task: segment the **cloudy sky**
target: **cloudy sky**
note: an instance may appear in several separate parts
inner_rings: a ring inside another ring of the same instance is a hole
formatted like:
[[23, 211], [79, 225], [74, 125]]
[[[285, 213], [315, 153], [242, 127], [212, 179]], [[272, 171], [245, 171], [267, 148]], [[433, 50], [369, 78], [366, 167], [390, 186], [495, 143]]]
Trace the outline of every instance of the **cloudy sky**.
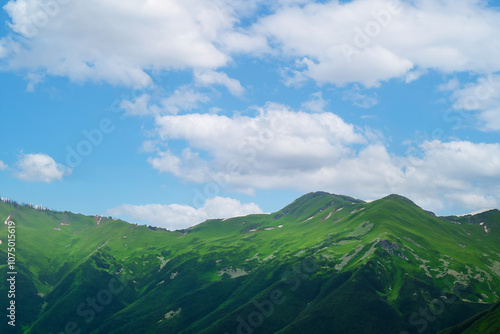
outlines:
[[190, 226], [206, 219], [275, 211], [307, 192], [320, 190], [372, 200], [395, 192], [408, 197], [424, 208], [440, 214], [464, 213], [483, 208], [500, 207], [500, 1], [472, 0], [354, 0], [350, 1], [302, 0], [15, 0], [7, 1], [0, 13], [0, 123], [3, 129], [0, 144], [0, 195], [22, 202], [88, 214], [104, 214], [173, 229]]

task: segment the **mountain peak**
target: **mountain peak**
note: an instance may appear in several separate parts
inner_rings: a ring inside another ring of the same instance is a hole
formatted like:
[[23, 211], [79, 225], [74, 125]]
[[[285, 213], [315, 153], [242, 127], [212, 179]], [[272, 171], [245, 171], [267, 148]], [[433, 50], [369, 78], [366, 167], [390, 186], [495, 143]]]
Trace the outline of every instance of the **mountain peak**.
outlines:
[[317, 191], [306, 194], [300, 197], [276, 213], [276, 218], [286, 215], [288, 216], [297, 218], [305, 216], [309, 217], [337, 203], [342, 202], [340, 203], [358, 204], [365, 203], [364, 201], [347, 196], [334, 194], [322, 191]]
[[379, 201], [390, 201], [397, 202], [408, 205], [416, 207], [423, 210], [422, 208], [413, 202], [413, 201], [406, 197], [398, 194], [391, 194], [389, 195], [384, 197]]
[[382, 199], [391, 200], [399, 200], [408, 201], [414, 203], [411, 200], [404, 196], [397, 194], [391, 194], [382, 198]]

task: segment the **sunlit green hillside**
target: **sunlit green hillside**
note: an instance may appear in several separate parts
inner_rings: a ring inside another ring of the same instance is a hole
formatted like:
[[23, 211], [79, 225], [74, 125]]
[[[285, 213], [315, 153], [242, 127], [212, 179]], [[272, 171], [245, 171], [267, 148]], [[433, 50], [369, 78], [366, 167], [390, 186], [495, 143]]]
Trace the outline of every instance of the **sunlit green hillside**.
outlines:
[[[0, 218], [3, 222], [9, 216], [16, 226], [17, 288], [16, 302], [18, 306], [15, 331], [4, 320], [0, 325], [0, 332], [38, 333], [148, 333], [435, 333], [489, 308], [500, 300], [500, 211], [494, 210], [475, 216], [438, 218], [423, 210], [405, 197], [393, 195], [368, 203], [350, 197], [319, 192], [307, 194], [276, 213], [207, 221], [187, 230], [173, 232], [150, 228], [104, 217], [90, 217], [64, 212], [45, 211], [0, 202]], [[0, 235], [1, 273], [7, 273], [7, 225], [2, 225]], [[6, 280], [0, 286], [0, 303], [8, 304]]]

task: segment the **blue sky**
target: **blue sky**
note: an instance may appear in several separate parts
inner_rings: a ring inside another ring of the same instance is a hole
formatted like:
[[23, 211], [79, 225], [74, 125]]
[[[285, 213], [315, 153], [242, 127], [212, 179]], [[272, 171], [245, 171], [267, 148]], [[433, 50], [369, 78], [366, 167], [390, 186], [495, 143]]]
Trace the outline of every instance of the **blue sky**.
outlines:
[[138, 1], [8, 0], [0, 12], [0, 106], [2, 133], [0, 156], [0, 195], [17, 201], [88, 214], [102, 214], [174, 229], [193, 225], [206, 219], [276, 211], [306, 192], [322, 190], [372, 201], [394, 192], [408, 197], [424, 208], [442, 214], [460, 214], [483, 208], [500, 207], [500, 38], [499, 1], [385, 1], [381, 0], [325, 1], [292, 0], [208, 1], [202, 0]]

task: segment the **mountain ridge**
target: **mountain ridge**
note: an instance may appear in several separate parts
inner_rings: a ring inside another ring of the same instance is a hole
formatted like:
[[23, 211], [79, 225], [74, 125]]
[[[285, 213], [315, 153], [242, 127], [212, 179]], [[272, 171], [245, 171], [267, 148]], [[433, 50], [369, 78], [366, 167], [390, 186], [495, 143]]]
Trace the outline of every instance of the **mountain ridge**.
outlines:
[[[433, 216], [450, 220], [454, 217], [461, 218], [471, 216], [475, 216], [493, 211], [497, 211], [500, 212], [498, 208], [482, 209], [466, 214], [441, 216], [435, 214], [431, 211], [426, 210], [417, 205], [410, 199], [404, 196], [397, 194], [390, 194], [379, 199], [369, 202], [349, 196], [330, 193], [323, 191], [317, 191], [308, 193], [298, 198], [291, 203], [279, 210], [271, 213], [278, 216], [281, 214], [288, 213], [290, 208], [302, 202], [302, 204], [307, 201], [316, 197], [331, 197], [333, 202], [334, 199], [341, 199], [341, 200], [358, 204], [367, 204], [375, 201], [397, 199], [406, 201], [428, 213]], [[28, 207], [36, 210], [43, 211], [64, 212], [71, 213], [73, 212], [55, 210], [39, 205], [30, 203], [20, 202], [4, 197], [0, 197], [0, 203], [5, 203], [13, 205], [13, 207]], [[98, 215], [91, 214], [85, 216], [92, 216], [90, 217], [98, 216], [100, 217], [117, 220], [117, 218], [100, 214]], [[204, 222], [204, 221], [187, 228], [172, 231], [185, 231]], [[162, 227], [149, 224], [144, 224], [144, 225], [159, 229], [166, 229]], [[209, 218], [208, 221], [217, 220], [226, 220], [230, 218]], [[138, 224], [136, 223], [130, 222], [130, 224]], [[74, 213], [78, 215], [82, 213]]]
[[[19, 239], [18, 264], [19, 280], [26, 294], [18, 300], [27, 306], [18, 316], [24, 333], [62, 332], [69, 320], [85, 333], [232, 333], [247, 327], [255, 333], [295, 333], [316, 328], [316, 333], [330, 333], [329, 328], [337, 328], [339, 333], [367, 333], [366, 328], [380, 328], [377, 334], [397, 331], [434, 333], [486, 309], [500, 300], [497, 292], [500, 285], [499, 217], [494, 213], [483, 213], [469, 223], [468, 216], [457, 222], [433, 216], [402, 196], [392, 195], [368, 203], [345, 196], [317, 192], [304, 195], [275, 213], [209, 220], [183, 231], [156, 230], [107, 217], [87, 216], [0, 203], [0, 218], [4, 219], [12, 211]], [[91, 321], [92, 310], [86, 303], [87, 296], [95, 296], [122, 281], [127, 284], [100, 313], [95, 310]], [[417, 312], [428, 307], [436, 301], [455, 301], [443, 304], [446, 310], [431, 322]], [[267, 317], [258, 307], [271, 301], [274, 312]], [[263, 323], [254, 327], [248, 316], [258, 311]], [[6, 285], [0, 283], [0, 302], [4, 303]], [[6, 228], [0, 228], [0, 240], [6, 238]], [[491, 230], [488, 234], [479, 220], [484, 220]], [[0, 248], [1, 257], [8, 255]]]

